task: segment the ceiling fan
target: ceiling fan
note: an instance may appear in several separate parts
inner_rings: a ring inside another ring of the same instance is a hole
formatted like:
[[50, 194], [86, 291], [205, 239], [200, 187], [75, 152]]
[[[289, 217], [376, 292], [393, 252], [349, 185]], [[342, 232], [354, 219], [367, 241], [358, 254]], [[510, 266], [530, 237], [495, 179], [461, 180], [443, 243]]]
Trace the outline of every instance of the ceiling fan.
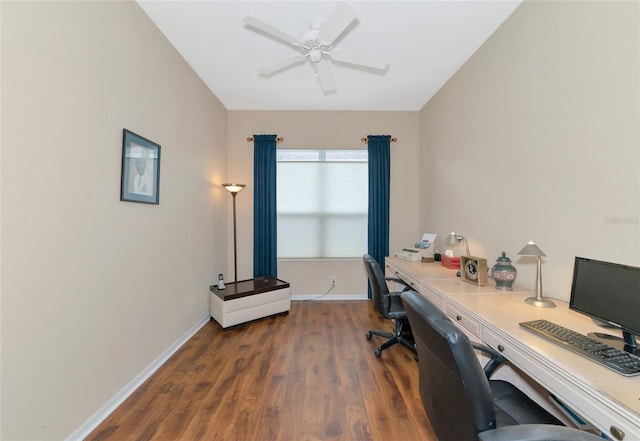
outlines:
[[312, 24], [311, 28], [299, 38], [288, 33], [253, 16], [247, 16], [243, 20], [247, 25], [257, 29], [297, 48], [299, 53], [258, 70], [259, 74], [263, 76], [270, 76], [284, 69], [299, 63], [309, 60], [314, 68], [322, 89], [325, 94], [333, 93], [337, 90], [329, 59], [343, 63], [384, 71], [388, 65], [386, 58], [378, 55], [363, 52], [337, 49], [332, 46], [334, 42], [349, 26], [357, 17], [355, 8], [346, 2], [340, 2], [322, 25]]

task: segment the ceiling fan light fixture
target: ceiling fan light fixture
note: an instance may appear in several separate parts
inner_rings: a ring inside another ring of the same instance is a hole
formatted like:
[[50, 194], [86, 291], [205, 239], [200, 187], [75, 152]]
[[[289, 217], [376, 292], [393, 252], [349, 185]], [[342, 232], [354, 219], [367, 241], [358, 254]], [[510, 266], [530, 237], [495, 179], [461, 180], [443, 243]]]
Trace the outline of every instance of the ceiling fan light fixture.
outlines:
[[309, 51], [309, 58], [312, 62], [316, 63], [320, 61], [322, 57], [322, 51], [319, 49], [313, 49]]

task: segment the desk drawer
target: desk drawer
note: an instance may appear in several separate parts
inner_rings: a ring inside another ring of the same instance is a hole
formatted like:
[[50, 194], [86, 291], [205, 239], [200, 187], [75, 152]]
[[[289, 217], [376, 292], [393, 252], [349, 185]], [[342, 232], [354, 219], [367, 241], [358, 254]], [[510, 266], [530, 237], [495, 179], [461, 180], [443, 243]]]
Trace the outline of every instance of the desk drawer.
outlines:
[[442, 310], [446, 310], [446, 298], [442, 295], [423, 286], [420, 292], [422, 295], [432, 302]]
[[457, 324], [470, 333], [478, 339], [480, 339], [481, 334], [480, 329], [480, 325], [477, 321], [465, 314], [463, 312], [450, 302], [447, 302], [446, 308], [446, 312], [449, 317]]
[[[385, 269], [385, 277], [394, 277], [400, 279], [406, 283], [411, 289], [416, 291], [420, 291], [421, 287], [420, 282], [407, 274], [400, 271], [394, 269], [388, 265], [387, 265]], [[402, 285], [398, 285], [396, 288], [397, 291], [401, 291], [405, 287]]]

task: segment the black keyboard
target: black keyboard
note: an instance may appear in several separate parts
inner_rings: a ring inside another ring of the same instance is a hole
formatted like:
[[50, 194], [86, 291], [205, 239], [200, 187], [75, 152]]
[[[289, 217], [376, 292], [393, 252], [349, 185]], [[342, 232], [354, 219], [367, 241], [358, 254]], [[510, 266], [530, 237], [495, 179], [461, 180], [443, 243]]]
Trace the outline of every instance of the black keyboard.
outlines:
[[520, 323], [520, 326], [544, 338], [591, 360], [623, 375], [628, 376], [640, 375], [640, 357], [614, 347], [546, 320], [534, 320]]

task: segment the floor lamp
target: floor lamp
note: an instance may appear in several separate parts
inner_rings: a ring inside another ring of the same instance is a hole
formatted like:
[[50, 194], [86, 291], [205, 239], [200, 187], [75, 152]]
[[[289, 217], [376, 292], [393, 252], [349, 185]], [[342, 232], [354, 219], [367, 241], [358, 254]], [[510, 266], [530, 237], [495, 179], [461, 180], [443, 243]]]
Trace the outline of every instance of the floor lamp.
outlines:
[[234, 256], [234, 283], [238, 282], [237, 281], [237, 245], [236, 222], [236, 196], [245, 186], [245, 184], [225, 183], [223, 186], [227, 191], [231, 193], [233, 200], [233, 234], [234, 248], [233, 252]]

